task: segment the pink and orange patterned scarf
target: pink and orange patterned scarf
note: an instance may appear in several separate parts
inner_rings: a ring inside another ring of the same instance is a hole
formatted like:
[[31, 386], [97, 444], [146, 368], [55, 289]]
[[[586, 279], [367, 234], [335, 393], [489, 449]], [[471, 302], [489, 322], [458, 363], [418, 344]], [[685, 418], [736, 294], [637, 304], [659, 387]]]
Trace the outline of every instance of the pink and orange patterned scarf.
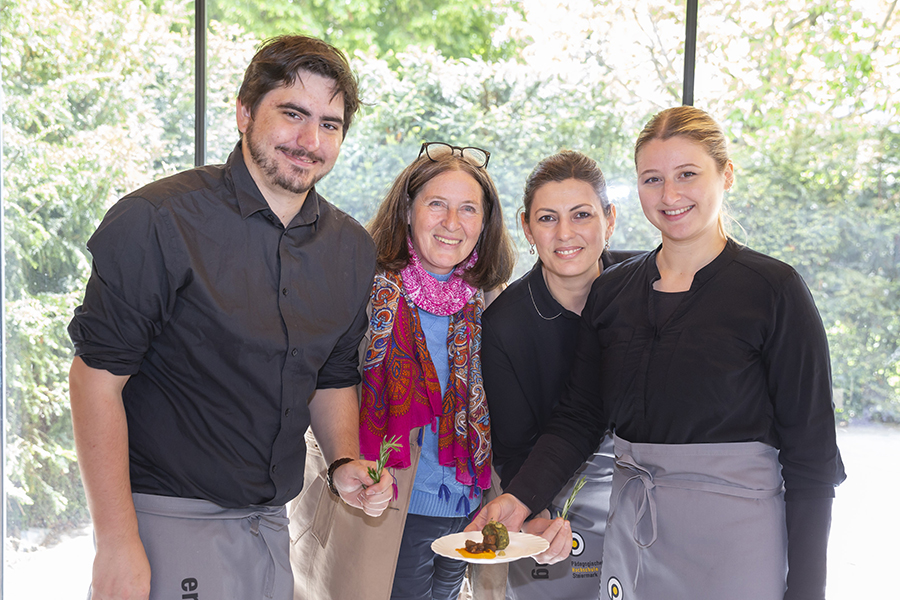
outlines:
[[450, 359], [450, 378], [443, 399], [440, 393], [440, 386], [423, 334], [416, 305], [410, 300], [401, 275], [393, 272], [376, 275], [372, 295], [371, 338], [364, 357], [360, 426], [361, 455], [368, 460], [377, 460], [381, 439], [400, 435], [401, 451], [391, 453], [387, 466], [406, 468], [411, 464], [409, 434], [415, 428], [431, 424], [438, 416], [439, 461], [442, 466], [455, 467], [457, 482], [485, 489], [490, 488], [490, 420], [482, 380], [480, 351], [481, 345], [481, 317], [484, 307], [483, 292], [474, 290], [459, 310], [451, 315], [448, 336], [448, 351]]

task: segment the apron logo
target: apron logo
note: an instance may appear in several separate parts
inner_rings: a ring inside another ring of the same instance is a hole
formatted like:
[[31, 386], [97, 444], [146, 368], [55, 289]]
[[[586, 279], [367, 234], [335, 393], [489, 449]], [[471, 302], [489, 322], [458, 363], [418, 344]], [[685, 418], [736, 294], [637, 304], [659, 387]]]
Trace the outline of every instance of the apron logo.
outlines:
[[622, 588], [620, 583], [618, 579], [612, 576], [608, 581], [607, 589], [609, 598], [612, 600], [621, 600], [624, 596]]
[[580, 556], [584, 552], [585, 548], [584, 540], [583, 536], [573, 530], [572, 534], [573, 538], [571, 556]]
[[[198, 581], [194, 578], [187, 578], [181, 581], [181, 587], [184, 592], [195, 592], [198, 588]], [[182, 600], [199, 600], [199, 593], [186, 593], [181, 596]]]

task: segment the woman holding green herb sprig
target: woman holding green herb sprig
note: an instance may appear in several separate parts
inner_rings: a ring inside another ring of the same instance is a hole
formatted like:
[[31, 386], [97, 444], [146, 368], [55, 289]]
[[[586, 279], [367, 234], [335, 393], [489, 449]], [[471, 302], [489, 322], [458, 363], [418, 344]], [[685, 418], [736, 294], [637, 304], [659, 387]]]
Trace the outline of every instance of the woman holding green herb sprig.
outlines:
[[[574, 358], [580, 314], [594, 281], [605, 268], [637, 253], [611, 251], [607, 248], [616, 224], [616, 209], [608, 197], [605, 179], [595, 160], [579, 152], [564, 151], [541, 160], [526, 180], [521, 221], [527, 240], [539, 257], [531, 271], [510, 285], [484, 314], [483, 356], [485, 387], [491, 413], [494, 466], [504, 488], [513, 479], [545, 427], [560, 396]], [[511, 562], [505, 596], [515, 600], [589, 597], [596, 594], [613, 467], [612, 439], [608, 435], [551, 503], [550, 512], [556, 517], [583, 476], [585, 484], [568, 515], [575, 540], [571, 558], [536, 571], [533, 560]]]
[[387, 458], [397, 486], [397, 499], [380, 518], [360, 517], [345, 509], [328, 491], [304, 491], [292, 516], [296, 598], [456, 599], [465, 574], [466, 563], [434, 555], [430, 547], [433, 540], [462, 530], [480, 504], [482, 491], [490, 486], [491, 464], [490, 423], [481, 377], [481, 315], [487, 303], [485, 291], [497, 288], [510, 278], [514, 257], [503, 222], [497, 190], [486, 169], [491, 154], [478, 148], [460, 148], [441, 143], [425, 143], [418, 158], [399, 175], [368, 228], [375, 241], [379, 271], [373, 287], [370, 325], [365, 342], [360, 417], [360, 448], [365, 459], [377, 460], [383, 440], [399, 439], [399, 448]]

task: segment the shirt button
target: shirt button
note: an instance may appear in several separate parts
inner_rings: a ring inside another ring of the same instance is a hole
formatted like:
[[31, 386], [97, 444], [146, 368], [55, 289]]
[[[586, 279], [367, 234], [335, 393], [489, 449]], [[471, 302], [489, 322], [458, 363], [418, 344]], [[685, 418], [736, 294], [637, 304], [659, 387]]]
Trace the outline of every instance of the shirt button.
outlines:
[[282, 293], [285, 297], [288, 293], [288, 289], [287, 288], [283, 288], [282, 291]]
[[273, 465], [271, 468], [271, 469], [273, 473], [277, 472], [277, 465]]
[[289, 408], [284, 411], [284, 415], [287, 416], [291, 413], [291, 409]]
[[299, 349], [296, 348], [292, 349], [291, 354], [293, 356], [297, 356], [298, 352], [298, 350]]

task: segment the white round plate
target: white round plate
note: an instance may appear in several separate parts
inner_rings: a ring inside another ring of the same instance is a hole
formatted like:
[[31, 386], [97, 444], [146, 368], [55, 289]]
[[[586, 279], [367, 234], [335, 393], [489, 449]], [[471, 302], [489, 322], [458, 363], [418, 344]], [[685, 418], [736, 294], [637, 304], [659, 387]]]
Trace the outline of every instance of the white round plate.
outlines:
[[549, 548], [549, 542], [541, 537], [520, 532], [510, 532], [510, 545], [494, 558], [475, 558], [463, 557], [456, 549], [465, 547], [465, 541], [470, 540], [478, 542], [482, 541], [484, 535], [479, 531], [474, 532], [462, 532], [445, 536], [434, 541], [431, 546], [432, 550], [437, 554], [449, 558], [474, 563], [482, 563], [489, 564], [511, 562], [523, 558], [530, 557], [545, 551]]

